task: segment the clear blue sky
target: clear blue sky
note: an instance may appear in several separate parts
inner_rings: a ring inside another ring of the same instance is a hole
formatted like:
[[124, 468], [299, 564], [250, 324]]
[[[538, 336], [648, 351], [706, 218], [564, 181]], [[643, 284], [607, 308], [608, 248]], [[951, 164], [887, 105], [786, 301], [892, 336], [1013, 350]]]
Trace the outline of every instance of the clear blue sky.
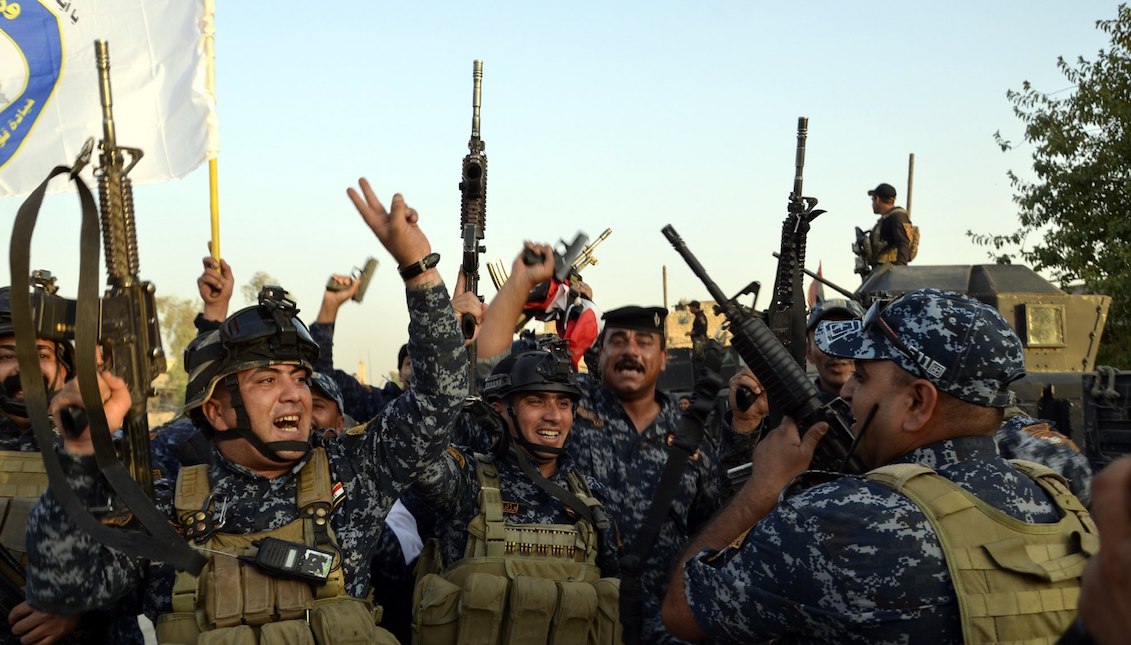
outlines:
[[[1056, 69], [1056, 56], [1092, 58], [1108, 41], [1093, 22], [1116, 16], [1116, 1], [1008, 1], [1000, 2], [582, 2], [564, 3], [494, 2], [344, 3], [217, 2], [217, 53], [222, 249], [242, 284], [258, 269], [274, 275], [297, 298], [307, 320], [314, 319], [326, 277], [376, 256], [382, 264], [364, 304], [342, 307], [335, 351], [338, 367], [352, 372], [363, 359], [372, 374], [387, 374], [407, 333], [403, 289], [388, 257], [343, 194], [359, 175], [369, 177], [385, 200], [398, 190], [422, 213], [421, 224], [444, 259], [439, 269], [452, 285], [459, 260], [459, 171], [471, 127], [471, 60], [484, 59], [482, 131], [489, 163], [486, 258], [511, 260], [526, 237], [551, 242], [583, 229], [593, 237], [609, 226], [614, 232], [596, 251], [601, 263], [585, 272], [602, 308], [662, 302], [661, 266], [668, 265], [670, 301], [708, 296], [658, 231], [671, 222], [727, 293], [760, 279], [768, 296], [792, 177], [797, 116], [810, 117], [804, 190], [829, 211], [815, 222], [808, 246], [809, 267], [851, 288], [858, 284], [849, 247], [853, 228], [874, 222], [865, 192], [883, 180], [897, 186], [903, 204], [909, 152], [916, 157], [912, 214], [923, 235], [917, 264], [982, 263], [987, 253], [969, 242], [965, 230], [1004, 234], [1018, 226], [1006, 169], [1028, 172], [1030, 149], [1003, 154], [992, 140], [995, 131], [1016, 142], [1023, 130], [1004, 94], [1027, 80], [1049, 93], [1069, 86]], [[209, 236], [207, 169], [202, 167], [180, 181], [136, 187], [141, 275], [157, 284], [158, 293], [196, 298], [195, 281]], [[55, 271], [69, 296], [77, 287], [78, 211], [73, 195], [49, 196], [33, 250], [32, 265]], [[21, 199], [0, 199], [0, 234], [6, 239]], [[481, 290], [489, 299], [495, 292], [484, 269]]]

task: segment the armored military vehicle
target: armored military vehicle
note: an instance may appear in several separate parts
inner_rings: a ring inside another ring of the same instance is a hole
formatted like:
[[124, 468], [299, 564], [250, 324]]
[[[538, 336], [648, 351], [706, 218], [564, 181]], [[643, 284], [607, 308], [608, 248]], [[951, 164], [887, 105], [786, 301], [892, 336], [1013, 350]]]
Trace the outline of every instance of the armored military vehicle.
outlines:
[[1131, 373], [1095, 365], [1096, 357], [1111, 300], [1110, 296], [1067, 293], [1023, 265], [883, 265], [871, 272], [854, 294], [866, 306], [878, 299], [895, 297], [918, 288], [931, 287], [967, 294], [997, 309], [1016, 331], [1024, 345], [1028, 376], [1014, 384], [1021, 408], [1029, 415], [1055, 421], [1057, 429], [1074, 440], [1084, 451], [1094, 468], [1102, 467], [1114, 456], [1131, 451]]

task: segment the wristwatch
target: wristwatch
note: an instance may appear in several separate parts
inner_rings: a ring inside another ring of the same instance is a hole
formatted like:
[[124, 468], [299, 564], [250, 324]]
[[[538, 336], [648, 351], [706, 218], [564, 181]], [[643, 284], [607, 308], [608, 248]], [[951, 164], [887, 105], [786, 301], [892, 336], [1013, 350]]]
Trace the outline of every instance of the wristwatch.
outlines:
[[428, 270], [437, 266], [441, 258], [440, 254], [433, 252], [419, 260], [403, 267], [398, 268], [400, 275], [404, 280], [408, 280], [418, 276]]

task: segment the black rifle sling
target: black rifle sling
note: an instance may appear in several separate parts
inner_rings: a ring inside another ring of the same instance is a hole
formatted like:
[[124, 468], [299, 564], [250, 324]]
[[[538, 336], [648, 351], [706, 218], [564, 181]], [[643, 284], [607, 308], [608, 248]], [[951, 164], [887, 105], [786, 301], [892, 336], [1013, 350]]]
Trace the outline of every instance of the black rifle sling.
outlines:
[[722, 384], [718, 375], [705, 367], [700, 373], [691, 403], [681, 417], [675, 433], [668, 437], [669, 453], [647, 515], [630, 548], [620, 559], [620, 615], [623, 628], [623, 643], [633, 645], [640, 642], [643, 617], [643, 591], [641, 583], [641, 574], [662, 524], [669, 511], [688, 463], [698, 451], [707, 417], [713, 408], [715, 395]]
[[601, 506], [590, 507], [570, 491], [544, 477], [529, 461], [516, 445], [515, 452], [519, 466], [531, 481], [548, 494], [562, 502], [576, 513], [578, 517], [588, 522], [597, 529], [595, 533], [599, 550], [603, 532], [608, 526], [608, 521]]
[[[179, 569], [198, 575], [208, 560], [188, 545], [132, 478], [117, 457], [103, 408], [97, 381], [97, 367], [95, 354], [100, 322], [98, 288], [99, 226], [95, 201], [88, 187], [68, 166], [57, 166], [21, 206], [14, 224], [10, 252], [10, 270], [12, 282], [12, 311], [23, 390], [34, 432], [43, 457], [50, 488], [74, 523], [103, 544], [127, 554], [170, 564]], [[75, 181], [82, 209], [80, 252], [80, 273], [75, 325], [76, 369], [98, 465], [104, 477], [149, 534], [130, 530], [117, 530], [104, 525], [89, 512], [70, 487], [54, 449], [55, 437], [48, 412], [47, 396], [35, 351], [36, 339], [29, 295], [30, 253], [32, 235], [47, 186], [52, 178], [67, 173]]]

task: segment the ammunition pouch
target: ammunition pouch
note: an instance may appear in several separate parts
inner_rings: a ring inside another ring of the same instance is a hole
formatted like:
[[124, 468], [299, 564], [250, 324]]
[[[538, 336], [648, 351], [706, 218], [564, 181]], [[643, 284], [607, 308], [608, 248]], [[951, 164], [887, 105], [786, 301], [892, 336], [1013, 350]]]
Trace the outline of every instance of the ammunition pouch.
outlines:
[[[417, 568], [418, 581], [414, 593], [413, 642], [420, 645], [554, 643], [620, 644], [621, 636], [619, 617], [619, 579], [602, 577], [596, 563], [597, 529], [583, 519], [575, 525], [507, 525], [503, 520], [498, 474], [492, 462], [477, 454], [481, 512], [468, 524], [468, 543], [464, 558], [445, 569], [435, 540], [426, 545]], [[572, 492], [587, 502], [592, 499], [582, 480], [572, 474], [567, 478]]]
[[[339, 563], [324, 584], [315, 586], [303, 581], [275, 577], [236, 557], [256, 555], [258, 542], [268, 537], [314, 546], [333, 544], [334, 538], [323, 513], [315, 510], [330, 508], [330, 475], [324, 449], [317, 448], [299, 475], [298, 494], [299, 518], [277, 529], [246, 534], [207, 533], [199, 535], [205, 548], [233, 556], [213, 555], [199, 577], [178, 571], [172, 593], [172, 613], [159, 617], [155, 629], [159, 643], [226, 645], [267, 645], [301, 643], [324, 645], [354, 645], [398, 642], [389, 632], [377, 626], [379, 614], [368, 601], [350, 597], [344, 592], [344, 577]], [[207, 464], [182, 468], [178, 477], [175, 504], [190, 536], [194, 526], [211, 526], [210, 492]]]
[[26, 533], [28, 516], [31, 510], [48, 487], [48, 480], [42, 456], [39, 452], [0, 451], [0, 534], [0, 544], [26, 565]]
[[1031, 524], [1012, 518], [922, 464], [893, 464], [868, 472], [867, 477], [891, 487], [912, 500], [925, 513], [939, 539], [959, 604], [965, 643], [1052, 643], [1071, 625], [1075, 617], [1082, 573], [1088, 558], [1099, 550], [1099, 540], [1095, 525], [1081, 502], [1071, 494], [1064, 479], [1045, 466], [1013, 459], [1012, 464], [1042, 487], [1064, 515], [1057, 523]]

